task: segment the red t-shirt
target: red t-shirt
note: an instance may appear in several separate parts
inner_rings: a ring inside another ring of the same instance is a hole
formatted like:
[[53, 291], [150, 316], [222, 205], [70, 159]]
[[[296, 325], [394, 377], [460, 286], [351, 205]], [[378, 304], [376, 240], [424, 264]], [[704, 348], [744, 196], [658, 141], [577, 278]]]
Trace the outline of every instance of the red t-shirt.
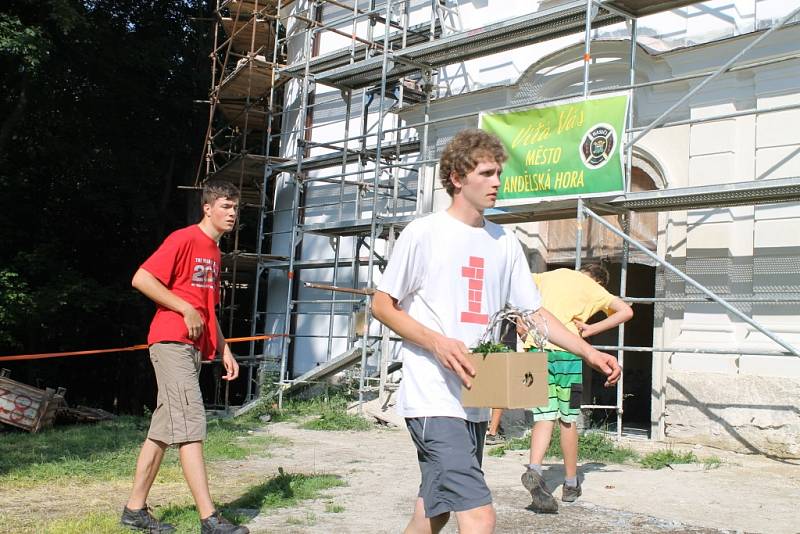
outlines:
[[193, 345], [200, 351], [204, 359], [213, 360], [215, 356], [218, 342], [215, 308], [219, 303], [219, 268], [221, 261], [219, 248], [216, 242], [203, 232], [198, 225], [193, 225], [178, 230], [169, 235], [162, 244], [140, 267], [154, 276], [172, 292], [192, 305], [199, 313], [203, 319], [204, 327], [201, 337], [194, 341], [188, 338], [188, 331], [182, 315], [159, 305], [151, 324], [148, 339], [148, 344], [166, 341], [174, 341]]

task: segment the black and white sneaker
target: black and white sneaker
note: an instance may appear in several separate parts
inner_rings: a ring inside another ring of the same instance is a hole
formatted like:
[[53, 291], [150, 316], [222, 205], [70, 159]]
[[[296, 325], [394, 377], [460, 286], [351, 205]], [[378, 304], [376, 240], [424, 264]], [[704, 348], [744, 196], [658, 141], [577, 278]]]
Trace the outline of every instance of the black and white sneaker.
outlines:
[[201, 521], [201, 534], [249, 534], [249, 529], [246, 527], [232, 524], [217, 511], [207, 518]]
[[120, 522], [123, 526], [133, 530], [137, 530], [145, 532], [149, 534], [166, 534], [175, 532], [175, 527], [167, 523], [162, 523], [152, 515], [146, 504], [142, 509], [136, 510], [131, 510], [125, 505]]

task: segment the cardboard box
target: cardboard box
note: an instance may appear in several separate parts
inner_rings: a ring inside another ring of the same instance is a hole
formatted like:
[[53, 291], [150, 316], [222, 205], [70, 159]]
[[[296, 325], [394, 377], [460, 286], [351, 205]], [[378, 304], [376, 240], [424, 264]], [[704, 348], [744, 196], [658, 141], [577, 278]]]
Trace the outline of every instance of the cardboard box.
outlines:
[[472, 389], [467, 389], [462, 386], [462, 404], [466, 407], [513, 408], [530, 408], [548, 405], [548, 385], [547, 354], [542, 352], [507, 352], [509, 353], [470, 354], [469, 357], [476, 370], [476, 375], [472, 381]]

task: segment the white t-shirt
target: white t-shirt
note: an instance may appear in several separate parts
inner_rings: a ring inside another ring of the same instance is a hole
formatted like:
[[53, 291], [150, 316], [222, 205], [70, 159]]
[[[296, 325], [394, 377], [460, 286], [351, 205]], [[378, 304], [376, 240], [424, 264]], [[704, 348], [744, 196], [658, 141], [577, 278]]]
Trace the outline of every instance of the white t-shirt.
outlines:
[[[377, 289], [397, 299], [400, 307], [420, 323], [448, 337], [460, 340], [469, 348], [473, 348], [486, 329], [491, 316], [507, 303], [526, 310], [537, 310], [540, 306], [539, 293], [531, 277], [527, 260], [516, 237], [500, 226], [487, 220], [482, 228], [471, 227], [443, 211], [413, 221], [401, 233]], [[488, 421], [489, 408], [464, 408], [461, 404], [461, 382], [456, 374], [442, 366], [431, 353], [408, 341], [404, 341], [400, 351], [403, 361], [403, 378], [398, 396], [397, 413], [404, 417], [449, 416], [476, 421]]]

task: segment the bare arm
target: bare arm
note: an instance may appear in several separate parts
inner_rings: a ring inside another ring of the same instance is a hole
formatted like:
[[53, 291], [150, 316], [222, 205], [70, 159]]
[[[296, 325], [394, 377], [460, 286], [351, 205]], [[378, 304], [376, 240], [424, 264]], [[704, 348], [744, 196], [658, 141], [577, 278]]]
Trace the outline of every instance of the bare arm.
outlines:
[[217, 321], [216, 325], [217, 331], [218, 347], [219, 351], [222, 355], [222, 362], [227, 374], [221, 379], [231, 381], [237, 378], [239, 373], [239, 366], [222, 332], [220, 324]]
[[581, 338], [571, 332], [554, 316], [544, 308], [540, 308], [536, 313], [546, 320], [548, 331], [548, 340], [554, 344], [580, 357], [591, 367], [606, 375], [605, 387], [610, 387], [618, 381], [621, 374], [621, 369], [616, 359], [611, 355], [598, 351]]
[[138, 290], [154, 302], [159, 305], [181, 314], [186, 325], [189, 339], [195, 340], [199, 338], [203, 330], [203, 322], [201, 317], [195, 308], [172, 292], [153, 275], [140, 267], [135, 273], [131, 283], [134, 288]]
[[377, 290], [373, 296], [371, 310], [373, 315], [402, 338], [421, 347], [431, 353], [446, 368], [451, 370], [457, 374], [467, 388], [471, 387], [470, 377], [475, 376], [475, 370], [465, 355], [469, 352], [467, 348], [461, 341], [447, 337], [426, 327], [410, 316], [397, 305], [397, 300], [386, 293]]
[[606, 318], [595, 323], [589, 324], [574, 319], [573, 322], [577, 327], [580, 333], [581, 337], [589, 337], [617, 326], [629, 320], [633, 317], [633, 309], [619, 297], [615, 297], [611, 302], [609, 308], [613, 311]]

